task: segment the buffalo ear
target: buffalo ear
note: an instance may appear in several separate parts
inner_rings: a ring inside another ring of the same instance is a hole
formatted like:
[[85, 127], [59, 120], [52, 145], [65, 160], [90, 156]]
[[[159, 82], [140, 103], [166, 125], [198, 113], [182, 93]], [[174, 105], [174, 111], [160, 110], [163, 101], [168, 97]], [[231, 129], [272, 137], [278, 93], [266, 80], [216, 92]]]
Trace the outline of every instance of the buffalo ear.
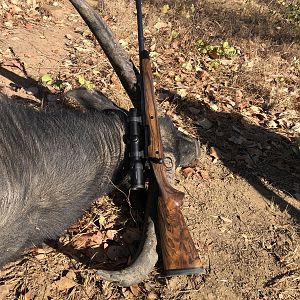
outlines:
[[119, 109], [119, 107], [117, 106], [110, 100], [101, 92], [96, 90], [89, 90], [83, 87], [81, 87], [70, 91], [65, 94], [65, 96], [69, 97], [76, 100], [80, 104], [85, 108], [88, 110], [100, 111], [107, 110], [115, 109]]

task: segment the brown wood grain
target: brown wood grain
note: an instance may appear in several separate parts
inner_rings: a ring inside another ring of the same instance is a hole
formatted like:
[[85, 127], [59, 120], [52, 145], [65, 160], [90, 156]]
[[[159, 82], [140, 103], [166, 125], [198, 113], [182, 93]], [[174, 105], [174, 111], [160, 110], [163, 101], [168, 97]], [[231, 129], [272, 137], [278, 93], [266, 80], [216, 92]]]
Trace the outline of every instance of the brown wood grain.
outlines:
[[149, 59], [143, 59], [142, 68], [142, 72], [143, 76], [145, 105], [146, 117], [146, 121], [149, 128], [150, 144], [148, 148], [148, 153], [149, 157], [158, 159], [163, 157], [163, 148], [161, 140], [161, 136], [159, 127], [158, 122], [157, 113], [154, 98], [155, 100], [153, 81], [152, 76], [151, 63]]
[[181, 211], [181, 204], [185, 194], [172, 187], [167, 181], [164, 166], [160, 164], [153, 164], [153, 169], [159, 186], [158, 213], [159, 228], [161, 240], [161, 247], [163, 259], [164, 270], [167, 272], [170, 270], [186, 270], [186, 272], [193, 273], [198, 271], [193, 269], [202, 268], [203, 265], [199, 258], [198, 253]]
[[[165, 166], [152, 160], [151, 164], [158, 186], [159, 191], [158, 208], [159, 229], [160, 233], [161, 245], [164, 269], [167, 275], [169, 271], [174, 275], [181, 274], [187, 274], [200, 273], [203, 265], [199, 258], [198, 253], [181, 211], [181, 207], [184, 196], [184, 193], [177, 190], [171, 186], [167, 179]], [[146, 117], [146, 121], [149, 128], [150, 143], [148, 149], [148, 153], [149, 157], [159, 159], [164, 157], [163, 148], [157, 115], [151, 66], [150, 59], [143, 59], [142, 65], [142, 69], [144, 84], [144, 90]]]

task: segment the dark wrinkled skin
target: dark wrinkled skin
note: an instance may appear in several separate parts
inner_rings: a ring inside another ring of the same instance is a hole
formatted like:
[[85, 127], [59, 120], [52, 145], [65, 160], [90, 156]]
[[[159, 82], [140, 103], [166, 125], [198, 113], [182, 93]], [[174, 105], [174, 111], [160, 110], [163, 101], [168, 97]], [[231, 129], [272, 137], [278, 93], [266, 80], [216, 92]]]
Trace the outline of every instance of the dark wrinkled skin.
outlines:
[[176, 128], [173, 124], [170, 118], [166, 117], [160, 117], [159, 119], [160, 123], [161, 133], [164, 148], [165, 156], [169, 155], [174, 157], [176, 166], [187, 166], [194, 162], [200, 155], [200, 143], [197, 143], [194, 139], [190, 137], [178, 130]]
[[[95, 199], [113, 190], [114, 186], [123, 178], [117, 178], [128, 159], [125, 152], [124, 136], [126, 132], [126, 114], [106, 98], [94, 92], [79, 89], [68, 94], [76, 99], [89, 109], [85, 113], [69, 110], [47, 113], [18, 105], [13, 101], [0, 94], [0, 250], [0, 266], [19, 257], [24, 249], [40, 244], [47, 239], [55, 239], [74, 222], [79, 218]], [[170, 121], [163, 121], [162, 134], [166, 143], [166, 150], [174, 155], [177, 164], [187, 164], [196, 157], [196, 150], [195, 141], [179, 133]]]

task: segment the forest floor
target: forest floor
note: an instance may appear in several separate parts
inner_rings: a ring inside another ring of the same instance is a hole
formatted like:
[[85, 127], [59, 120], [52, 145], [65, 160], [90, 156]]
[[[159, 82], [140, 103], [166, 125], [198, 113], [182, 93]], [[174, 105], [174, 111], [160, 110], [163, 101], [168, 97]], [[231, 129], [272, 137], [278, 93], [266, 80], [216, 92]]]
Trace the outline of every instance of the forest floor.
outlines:
[[[202, 154], [196, 166], [176, 170], [176, 187], [186, 193], [183, 212], [205, 268], [205, 273], [200, 276], [165, 278], [160, 276], [159, 267], [141, 284], [123, 289], [101, 279], [89, 265], [106, 263], [114, 267], [127, 265], [141, 233], [131, 218], [133, 209], [125, 200], [117, 201], [108, 197], [99, 199], [78, 223], [73, 225], [58, 241], [29, 250], [24, 258], [0, 270], [0, 299], [60, 299], [198, 299], [271, 299], [300, 299], [300, 43], [299, 1], [228, 0], [224, 1], [203, 0], [173, 1], [144, 0], [144, 15], [146, 44], [151, 53], [157, 99], [166, 114], [170, 116], [179, 129], [202, 140]], [[41, 109], [64, 105], [61, 96], [63, 92], [80, 85], [97, 88], [119, 105], [128, 109], [130, 102], [104, 54], [88, 29], [68, 1], [5, 0], [0, 2], [0, 91], [8, 95], [22, 97]], [[90, 1], [107, 22], [134, 62], [138, 65], [135, 2], [130, 0], [114, 1]]]

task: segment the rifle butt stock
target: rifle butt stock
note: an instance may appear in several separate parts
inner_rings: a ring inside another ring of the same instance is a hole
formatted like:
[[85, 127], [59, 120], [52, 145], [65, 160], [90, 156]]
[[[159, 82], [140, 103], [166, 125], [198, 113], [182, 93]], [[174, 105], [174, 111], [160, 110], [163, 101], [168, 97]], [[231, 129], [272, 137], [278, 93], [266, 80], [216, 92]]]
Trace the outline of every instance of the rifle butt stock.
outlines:
[[197, 250], [181, 211], [181, 205], [185, 194], [177, 190], [168, 183], [163, 169], [164, 165], [155, 165], [153, 168], [159, 189], [159, 194], [157, 208], [158, 219], [161, 248], [165, 276], [187, 275], [204, 273], [202, 261], [199, 258]]

